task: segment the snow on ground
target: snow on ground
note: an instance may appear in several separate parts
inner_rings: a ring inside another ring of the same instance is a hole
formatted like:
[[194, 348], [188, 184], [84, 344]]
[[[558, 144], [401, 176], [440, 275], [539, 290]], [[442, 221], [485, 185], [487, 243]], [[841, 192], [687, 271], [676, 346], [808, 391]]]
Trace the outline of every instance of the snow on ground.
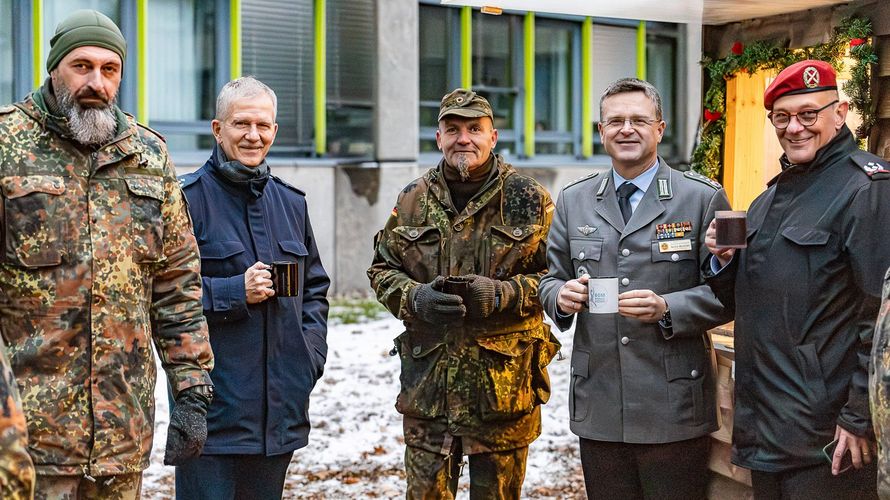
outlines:
[[[328, 334], [329, 351], [324, 375], [312, 393], [310, 401], [310, 420], [313, 426], [308, 446], [296, 452], [288, 470], [284, 499], [323, 499], [404, 498], [404, 473], [401, 417], [393, 407], [399, 388], [399, 360], [388, 354], [393, 345], [392, 339], [402, 332], [401, 322], [388, 318], [359, 324], [330, 326]], [[531, 446], [522, 497], [531, 499], [560, 499], [585, 498], [576, 438], [568, 429], [568, 407], [569, 357], [572, 337], [571, 332], [560, 333], [553, 329], [562, 343], [563, 359], [555, 358], [549, 367], [553, 391], [549, 403], [543, 407], [543, 434]], [[160, 376], [156, 391], [156, 433], [150, 468], [144, 474], [143, 497], [147, 499], [173, 498], [173, 468], [161, 465], [169, 415], [164, 377]], [[458, 498], [467, 498], [468, 468], [460, 480], [461, 490]]]

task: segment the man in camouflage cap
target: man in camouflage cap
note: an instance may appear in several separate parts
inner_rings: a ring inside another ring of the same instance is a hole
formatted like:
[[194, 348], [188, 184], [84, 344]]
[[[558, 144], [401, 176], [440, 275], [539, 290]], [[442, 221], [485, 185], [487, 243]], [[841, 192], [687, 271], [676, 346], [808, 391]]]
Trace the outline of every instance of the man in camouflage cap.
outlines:
[[882, 296], [883, 300], [877, 322], [872, 351], [872, 370], [869, 378], [872, 419], [878, 447], [877, 462], [878, 475], [877, 484], [879, 498], [890, 499], [890, 268], [884, 278]]
[[4, 223], [0, 256], [0, 329], [17, 381], [28, 426], [29, 448], [37, 473], [36, 498], [137, 498], [141, 488], [141, 471], [148, 467], [153, 433], [155, 366], [152, 350], [153, 342], [177, 399], [168, 433], [166, 463], [175, 463], [199, 453], [206, 437], [205, 413], [210, 398], [212, 357], [202, 310], [198, 250], [183, 197], [163, 139], [115, 106], [126, 50], [125, 40], [110, 18], [92, 10], [77, 11], [61, 23], [52, 39], [47, 65], [51, 78], [23, 101], [0, 108], [0, 219]]
[[383, 230], [375, 237], [375, 256], [368, 274], [379, 301], [404, 322], [407, 331], [395, 339], [395, 350], [401, 358], [401, 390], [395, 406], [403, 415], [408, 498], [454, 498], [464, 454], [469, 456], [470, 498], [518, 499], [521, 491], [529, 445], [541, 432], [540, 405], [548, 401], [550, 390], [546, 367], [560, 346], [545, 324], [537, 294], [538, 282], [546, 272], [546, 237], [554, 207], [548, 192], [533, 179], [518, 172], [500, 156], [491, 152], [498, 139], [489, 102], [471, 90], [457, 89], [442, 98], [436, 139], [443, 156], [438, 165], [403, 189]]

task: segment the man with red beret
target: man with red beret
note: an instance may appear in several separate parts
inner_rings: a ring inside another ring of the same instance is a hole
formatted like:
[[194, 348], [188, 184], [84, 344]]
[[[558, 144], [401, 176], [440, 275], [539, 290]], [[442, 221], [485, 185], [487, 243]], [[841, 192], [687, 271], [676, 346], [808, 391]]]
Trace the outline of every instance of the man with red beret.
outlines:
[[747, 249], [716, 248], [713, 221], [705, 238], [713, 257], [704, 270], [709, 283], [724, 304], [735, 311], [736, 363], [735, 408], [732, 463], [751, 469], [755, 498], [876, 498], [876, 464], [873, 458], [875, 444], [868, 400], [868, 364], [890, 237], [890, 169], [884, 160], [860, 150], [845, 121], [849, 103], [840, 101], [834, 69], [824, 61], [806, 60], [786, 67], [764, 93], [765, 106], [785, 154], [780, 159], [782, 169], [748, 210]]

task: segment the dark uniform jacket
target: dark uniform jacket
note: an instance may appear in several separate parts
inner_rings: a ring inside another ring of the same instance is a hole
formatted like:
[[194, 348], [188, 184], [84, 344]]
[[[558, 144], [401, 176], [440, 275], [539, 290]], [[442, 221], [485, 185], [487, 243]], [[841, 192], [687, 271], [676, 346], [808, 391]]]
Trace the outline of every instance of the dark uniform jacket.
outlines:
[[[469, 202], [463, 213], [454, 212], [443, 173], [444, 162], [404, 188], [384, 229], [377, 235], [375, 257], [368, 274], [379, 301], [405, 323], [406, 331], [395, 340], [401, 360], [401, 389], [395, 408], [404, 415], [406, 444], [437, 452], [442, 450], [447, 434], [463, 437], [463, 451], [467, 454], [507, 450], [529, 445], [540, 433], [540, 405], [549, 400], [550, 388], [546, 367], [558, 349], [558, 342], [545, 324], [537, 293], [539, 279], [546, 271], [546, 236], [554, 207], [548, 192], [540, 185], [497, 157], [494, 175]], [[419, 284], [430, 282], [437, 276], [476, 274], [511, 282], [517, 292], [510, 308], [483, 319], [469, 319], [463, 324], [445, 326], [423, 322], [410, 313], [406, 303], [409, 291]]]
[[755, 470], [778, 471], [818, 464], [825, 460], [820, 450], [834, 438], [836, 424], [862, 437], [872, 433], [868, 403], [867, 368], [890, 239], [890, 175], [883, 160], [859, 150], [849, 130], [844, 126], [809, 164], [789, 165], [783, 155], [783, 171], [768, 183], [769, 188], [753, 202], [748, 212], [748, 247], [736, 253], [729, 266], [714, 276], [707, 262], [704, 268], [709, 283], [723, 302], [735, 311], [735, 408], [732, 461], [738, 465]]
[[549, 272], [541, 283], [541, 297], [548, 314], [563, 331], [572, 325], [573, 317], [557, 313], [557, 295], [563, 284], [586, 273], [593, 277], [619, 277], [619, 292], [646, 288], [664, 297], [671, 310], [673, 329], [664, 331], [657, 323], [646, 323], [616, 314], [578, 313], [571, 364], [570, 408], [571, 430], [579, 436], [594, 440], [633, 443], [666, 443], [699, 437], [716, 430], [715, 380], [705, 331], [731, 319], [700, 275], [699, 266], [710, 254], [704, 244], [704, 234], [716, 211], [730, 207], [722, 187], [699, 174], [678, 172], [661, 160], [655, 176], [626, 226], [620, 212], [611, 172], [595, 175], [566, 186], [560, 194], [549, 238], [548, 260]]
[[[304, 193], [272, 175], [258, 200], [251, 196], [245, 187], [237, 188], [225, 183], [213, 167], [213, 157], [202, 168], [182, 179], [200, 250], [202, 283], [204, 291], [203, 307], [210, 329], [210, 338], [217, 361], [213, 376], [215, 394], [208, 415], [208, 437], [203, 454], [260, 454], [273, 455], [289, 452], [307, 445], [309, 431], [308, 406], [310, 392], [322, 373], [327, 351], [326, 328], [328, 305], [326, 294], [330, 281], [322, 266], [309, 220]], [[273, 297], [257, 304], [247, 305], [244, 280], [245, 270], [257, 262], [294, 261], [299, 263], [299, 294], [295, 297]]]
[[213, 361], [205, 321], [201, 311], [200, 261], [185, 202], [163, 139], [116, 108], [118, 127], [115, 138], [98, 148], [86, 147], [72, 140], [63, 119], [49, 114], [42, 90], [9, 107], [0, 108], [0, 220], [3, 224], [0, 251], [0, 327], [28, 421], [29, 449], [38, 474], [100, 476], [136, 473], [148, 467], [154, 429], [156, 364], [153, 343], [175, 394], [193, 385], [208, 385]]

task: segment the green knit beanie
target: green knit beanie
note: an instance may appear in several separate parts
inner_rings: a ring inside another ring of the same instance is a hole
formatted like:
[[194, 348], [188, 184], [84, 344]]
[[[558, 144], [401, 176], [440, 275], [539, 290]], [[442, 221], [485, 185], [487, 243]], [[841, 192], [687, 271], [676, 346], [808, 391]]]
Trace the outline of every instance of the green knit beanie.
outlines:
[[50, 49], [46, 63], [47, 70], [51, 72], [69, 52], [78, 47], [87, 46], [96, 46], [108, 49], [118, 54], [124, 64], [126, 53], [126, 41], [117, 25], [109, 18], [103, 14], [94, 10], [77, 10], [57, 25], [54, 35], [50, 41]]

